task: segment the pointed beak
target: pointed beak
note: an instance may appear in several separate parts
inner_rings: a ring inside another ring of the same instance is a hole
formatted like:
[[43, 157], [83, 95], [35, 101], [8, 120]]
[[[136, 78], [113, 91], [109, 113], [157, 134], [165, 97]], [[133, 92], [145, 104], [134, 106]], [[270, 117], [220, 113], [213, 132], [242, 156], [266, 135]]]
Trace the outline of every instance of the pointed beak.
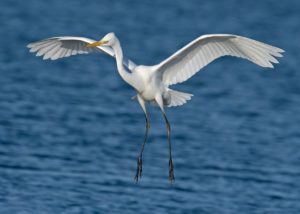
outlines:
[[102, 40], [95, 42], [87, 45], [87, 47], [95, 47], [103, 45], [108, 43], [108, 41]]

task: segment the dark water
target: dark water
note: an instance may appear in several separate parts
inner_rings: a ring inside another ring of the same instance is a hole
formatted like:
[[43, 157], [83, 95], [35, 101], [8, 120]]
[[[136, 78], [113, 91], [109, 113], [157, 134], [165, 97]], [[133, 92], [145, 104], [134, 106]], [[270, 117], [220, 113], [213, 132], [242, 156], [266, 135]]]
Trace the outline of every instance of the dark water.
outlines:
[[[300, 214], [300, 74], [299, 68], [300, 30], [300, 1], [241, 1], [235, 0], [219, 1], [153, 1], [89, 1], [79, 0], [75, 1], [5, 0], [0, 2], [0, 76], [0, 214], [105, 213], [217, 213], [225, 214], [246, 213], [277, 213]], [[197, 36], [208, 33], [233, 33], [251, 37], [285, 49], [286, 53], [274, 70], [264, 69], [242, 60], [225, 58], [213, 63], [184, 84], [174, 87], [194, 94], [193, 100], [184, 106], [166, 110], [172, 125], [173, 150], [176, 182], [171, 186], [168, 181], [168, 163], [167, 134], [161, 113], [155, 108], [150, 108], [151, 126], [150, 139], [144, 154], [144, 168], [142, 180], [137, 186], [133, 181], [136, 167], [136, 158], [144, 135], [144, 120], [142, 112], [136, 101], [129, 100], [135, 93], [117, 74], [114, 61], [103, 55], [76, 56], [56, 61], [44, 61], [27, 52], [26, 43], [53, 36], [64, 35], [85, 36], [98, 39], [110, 31], [115, 31], [122, 43], [125, 54], [139, 64], [152, 64], [157, 63]]]

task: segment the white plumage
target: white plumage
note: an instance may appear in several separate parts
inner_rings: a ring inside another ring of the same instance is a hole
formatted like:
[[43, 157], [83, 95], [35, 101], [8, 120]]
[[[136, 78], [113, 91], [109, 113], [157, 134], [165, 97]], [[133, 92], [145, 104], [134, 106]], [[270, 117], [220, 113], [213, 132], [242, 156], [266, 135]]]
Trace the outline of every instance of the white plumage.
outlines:
[[275, 57], [282, 57], [281, 53], [283, 50], [251, 39], [239, 36], [227, 34], [213, 34], [211, 35], [204, 35], [191, 42], [158, 65], [158, 71], [163, 72], [162, 80], [167, 85], [173, 85], [185, 81], [195, 74], [195, 73], [214, 60], [220, 57], [228, 55], [243, 58], [263, 67], [273, 68], [272, 63], [278, 63]]
[[158, 105], [162, 112], [168, 129], [169, 159], [169, 181], [174, 181], [173, 163], [171, 152], [170, 126], [164, 110], [164, 106], [172, 107], [182, 105], [192, 98], [192, 94], [176, 91], [169, 88], [168, 86], [186, 81], [205, 66], [214, 60], [223, 56], [233, 56], [243, 58], [263, 67], [273, 68], [273, 64], [278, 63], [276, 57], [282, 57], [282, 49], [248, 38], [235, 35], [225, 34], [214, 34], [202, 36], [194, 40], [162, 62], [156, 65], [150, 66], [139, 66], [124, 57], [120, 42], [114, 33], [108, 33], [102, 40], [98, 41], [82, 37], [55, 37], [32, 43], [28, 45], [30, 52], [37, 52], [36, 56], [43, 56], [43, 59], [49, 59], [53, 60], [78, 54], [85, 54], [93, 52], [103, 52], [110, 56], [115, 58], [119, 74], [123, 79], [135, 89], [137, 93], [136, 97], [144, 112], [146, 123], [146, 129], [145, 136], [141, 151], [138, 157], [137, 171], [135, 178], [136, 182], [141, 177], [142, 167], [142, 155], [147, 138], [150, 126], [145, 105], [147, 101], [153, 102]]
[[[114, 52], [111, 47], [105, 46], [89, 47], [88, 49], [87, 45], [96, 42], [96, 40], [91, 39], [83, 37], [63, 36], [59, 37], [54, 37], [28, 44], [27, 46], [30, 50], [30, 52], [37, 52], [35, 56], [43, 56], [44, 61], [48, 59], [54, 60], [79, 54], [86, 54], [95, 52], [104, 53], [112, 57], [116, 57], [115, 56]], [[129, 60], [123, 59], [123, 64], [131, 70], [137, 66], [133, 62]]]

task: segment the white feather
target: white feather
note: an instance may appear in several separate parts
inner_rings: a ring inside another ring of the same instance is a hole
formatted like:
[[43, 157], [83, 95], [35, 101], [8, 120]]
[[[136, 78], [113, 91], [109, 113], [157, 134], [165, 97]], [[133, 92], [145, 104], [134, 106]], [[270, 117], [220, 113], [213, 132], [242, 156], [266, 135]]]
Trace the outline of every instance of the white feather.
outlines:
[[[87, 47], [87, 45], [96, 42], [95, 40], [87, 38], [81, 37], [61, 36], [63, 37], [54, 37], [28, 44], [27, 46], [30, 50], [30, 52], [37, 52], [36, 56], [43, 56], [44, 60], [48, 59], [55, 60], [61, 58], [79, 54], [85, 54], [93, 52], [102, 52], [107, 54], [112, 57], [116, 57], [115, 56], [114, 52], [111, 47], [103, 46], [91, 47]], [[131, 60], [124, 59], [122, 63], [130, 69], [128, 70], [132, 70], [137, 66]]]
[[194, 40], [165, 60], [157, 65], [157, 72], [161, 72], [161, 78], [165, 85], [170, 85], [180, 83], [187, 80], [201, 69], [214, 60], [220, 57], [228, 55], [243, 58], [248, 60], [263, 67], [268, 67], [273, 68], [272, 63], [279, 63], [275, 57], [281, 57], [281, 52], [285, 52], [282, 49], [247, 38], [235, 35], [225, 34], [212, 34], [202, 36]]

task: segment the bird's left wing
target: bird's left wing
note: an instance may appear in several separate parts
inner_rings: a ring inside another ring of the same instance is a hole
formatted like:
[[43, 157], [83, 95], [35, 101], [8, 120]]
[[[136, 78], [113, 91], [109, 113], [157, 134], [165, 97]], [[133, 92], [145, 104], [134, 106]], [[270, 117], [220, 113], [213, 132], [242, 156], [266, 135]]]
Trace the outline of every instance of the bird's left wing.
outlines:
[[278, 63], [275, 57], [282, 57], [281, 52], [285, 52], [282, 49], [241, 36], [226, 34], [213, 34], [201, 36], [188, 44], [184, 47], [159, 64], [155, 66], [156, 70], [160, 73], [162, 80], [166, 85], [170, 85], [183, 82], [187, 80], [205, 66], [217, 58], [228, 55], [243, 58], [248, 60], [263, 67], [273, 67], [272, 63]]
[[[100, 52], [105, 53], [111, 57], [115, 57], [115, 54], [112, 48], [106, 46], [88, 47], [86, 45], [96, 42], [95, 40], [83, 37], [61, 36], [63, 37], [54, 37], [35, 42], [28, 44], [27, 46], [30, 50], [30, 52], [37, 52], [36, 56], [43, 56], [44, 60], [48, 59], [55, 60], [61, 58], [79, 54], [87, 54], [93, 52]], [[131, 60], [125, 59], [124, 58], [123, 63], [129, 70], [133, 70], [136, 66]]]

